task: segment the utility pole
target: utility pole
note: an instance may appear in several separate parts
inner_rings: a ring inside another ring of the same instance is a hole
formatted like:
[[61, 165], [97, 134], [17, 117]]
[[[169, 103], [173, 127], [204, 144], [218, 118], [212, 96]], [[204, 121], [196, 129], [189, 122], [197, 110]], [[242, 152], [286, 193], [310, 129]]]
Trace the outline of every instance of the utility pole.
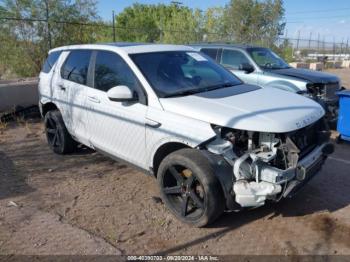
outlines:
[[52, 47], [50, 27], [49, 18], [49, 7], [48, 0], [46, 0], [44, 1], [46, 13], [46, 20], [47, 30], [48, 44], [50, 50]]
[[112, 14], [112, 18], [113, 32], [113, 42], [116, 42], [115, 25], [115, 14], [113, 9]]
[[298, 51], [299, 47], [300, 35], [300, 30], [298, 31], [297, 44], [296, 48]]
[[343, 52], [343, 45], [344, 39], [343, 37], [340, 45], [340, 58], [342, 58]]
[[335, 37], [333, 37], [333, 59], [335, 60], [336, 47], [335, 42]]
[[[298, 34], [296, 45], [296, 49], [298, 53], [299, 50], [299, 45], [300, 35], [300, 31], [299, 29]], [[293, 50], [293, 57], [295, 57], [295, 50]]]
[[309, 43], [309, 50], [311, 47], [311, 42], [312, 36], [312, 32], [310, 32]]

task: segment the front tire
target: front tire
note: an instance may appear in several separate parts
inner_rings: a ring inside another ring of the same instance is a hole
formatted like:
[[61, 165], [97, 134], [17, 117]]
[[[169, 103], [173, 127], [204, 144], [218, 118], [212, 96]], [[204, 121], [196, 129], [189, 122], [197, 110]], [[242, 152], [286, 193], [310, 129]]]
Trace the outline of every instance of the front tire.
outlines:
[[187, 224], [197, 227], [202, 227], [211, 223], [223, 213], [225, 206], [225, 202], [220, 184], [215, 176], [212, 168], [208, 161], [200, 151], [193, 149], [181, 149], [170, 154], [162, 161], [158, 170], [157, 178], [159, 183], [161, 196], [164, 202], [169, 209], [178, 219]]
[[66, 128], [62, 118], [61, 113], [57, 110], [53, 110], [46, 113], [44, 121], [45, 123], [45, 127], [46, 135], [49, 146], [55, 153], [60, 154], [64, 154], [74, 152], [77, 143], [73, 139]]

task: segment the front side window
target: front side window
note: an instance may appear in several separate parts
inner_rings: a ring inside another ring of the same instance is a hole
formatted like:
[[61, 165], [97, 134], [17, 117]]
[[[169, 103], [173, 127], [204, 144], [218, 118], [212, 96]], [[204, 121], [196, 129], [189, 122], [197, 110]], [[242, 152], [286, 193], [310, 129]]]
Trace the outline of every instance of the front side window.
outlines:
[[58, 59], [61, 53], [61, 51], [54, 51], [56, 52], [51, 52], [45, 62], [42, 69], [42, 72], [47, 73], [49, 73], [54, 65]]
[[85, 85], [87, 84], [87, 80], [88, 70], [92, 51], [88, 50], [72, 50], [69, 55], [61, 69], [61, 74], [62, 78], [79, 84]]
[[224, 49], [222, 55], [221, 60], [221, 64], [225, 66], [226, 67], [238, 70], [242, 64], [250, 64], [250, 62], [248, 59], [242, 52], [234, 50]]
[[264, 48], [251, 48], [247, 50], [251, 56], [258, 66], [264, 69], [281, 69], [290, 68], [290, 67], [285, 61], [272, 51], [270, 49]]
[[107, 91], [111, 88], [116, 86], [123, 85], [127, 86], [133, 90], [138, 90], [138, 82], [131, 69], [121, 57], [111, 52], [99, 51], [97, 54], [96, 59], [94, 77], [94, 88], [98, 89], [102, 91]]
[[241, 84], [241, 81], [228, 71], [221, 66], [215, 63], [210, 57], [195, 51], [173, 51], [169, 52], [161, 52], [143, 53], [131, 55], [132, 59], [147, 79], [159, 97], [167, 97], [187, 95]]

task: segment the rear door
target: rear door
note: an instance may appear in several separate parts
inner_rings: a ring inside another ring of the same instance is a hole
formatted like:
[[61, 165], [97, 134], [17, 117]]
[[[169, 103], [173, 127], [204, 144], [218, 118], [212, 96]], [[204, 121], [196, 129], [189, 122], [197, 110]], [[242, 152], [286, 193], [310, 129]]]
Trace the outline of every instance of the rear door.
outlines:
[[244, 82], [250, 84], [257, 84], [258, 79], [258, 75], [255, 71], [249, 74], [244, 71], [240, 70], [239, 69], [240, 65], [246, 63], [246, 64], [250, 64], [253, 66], [250, 60], [243, 52], [239, 50], [229, 49], [223, 49], [221, 56], [220, 63], [233, 73], [238, 77]]
[[60, 70], [60, 77], [57, 81], [56, 90], [57, 88], [59, 96], [58, 98], [61, 106], [60, 109], [68, 131], [81, 142], [87, 145], [89, 136], [86, 128], [87, 122], [86, 94], [89, 82], [88, 75], [92, 50], [71, 50], [67, 56]]
[[[147, 108], [145, 94], [138, 80], [126, 62], [116, 53], [108, 51], [95, 51], [93, 57], [93, 84], [93, 88], [88, 88], [86, 104], [89, 109], [88, 118], [88, 124], [87, 128], [90, 134], [90, 142], [96, 148], [106, 153], [130, 162], [141, 167], [145, 167], [145, 149], [146, 145], [145, 138], [145, 124]], [[137, 95], [140, 101], [136, 102], [120, 102], [112, 101], [107, 97], [107, 92], [110, 88], [122, 85], [130, 87]]]
[[52, 97], [52, 82], [55, 69], [56, 63], [58, 59], [61, 54], [61, 51], [54, 51], [56, 52], [51, 52], [45, 62], [39, 76], [39, 93], [41, 97], [41, 99], [46, 100], [50, 100]]

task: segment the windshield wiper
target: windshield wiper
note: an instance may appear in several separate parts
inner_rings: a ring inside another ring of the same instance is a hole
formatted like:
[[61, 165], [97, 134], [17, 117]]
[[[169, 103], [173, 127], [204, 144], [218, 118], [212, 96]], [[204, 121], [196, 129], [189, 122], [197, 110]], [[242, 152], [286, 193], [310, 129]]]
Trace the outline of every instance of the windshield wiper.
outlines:
[[186, 91], [182, 91], [171, 94], [164, 95], [164, 98], [174, 97], [185, 96], [191, 95], [196, 93], [200, 90], [184, 90]]
[[205, 90], [206, 91], [211, 91], [217, 89], [229, 87], [231, 87], [237, 84], [233, 83], [223, 83], [221, 84], [215, 85], [206, 87]]
[[165, 95], [164, 98], [173, 97], [185, 96], [192, 95], [198, 93], [211, 91], [217, 89], [234, 86], [236, 84], [232, 83], [223, 83], [221, 84], [215, 85], [203, 88], [191, 90], [186, 90], [178, 92], [171, 94]]
[[292, 68], [290, 67], [275, 67], [273, 68], [267, 68], [270, 70], [276, 70], [285, 69]]

